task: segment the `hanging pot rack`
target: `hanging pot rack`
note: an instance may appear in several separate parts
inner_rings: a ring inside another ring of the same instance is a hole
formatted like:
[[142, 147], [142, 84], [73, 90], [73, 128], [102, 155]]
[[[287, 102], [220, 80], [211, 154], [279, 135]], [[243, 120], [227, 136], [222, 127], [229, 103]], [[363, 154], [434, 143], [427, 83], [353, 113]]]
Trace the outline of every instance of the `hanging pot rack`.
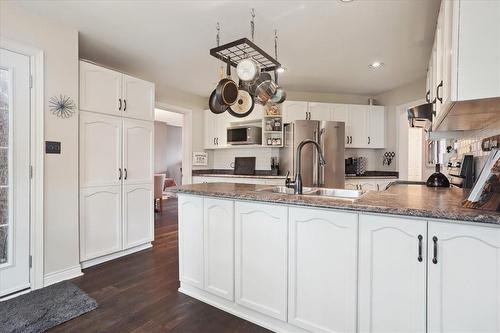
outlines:
[[[261, 71], [274, 71], [281, 67], [281, 65], [278, 61], [263, 50], [254, 43], [255, 20], [255, 10], [252, 8], [251, 13], [252, 18], [250, 22], [251, 40], [247, 38], [242, 38], [220, 46], [220, 26], [217, 22], [217, 34], [216, 39], [217, 43], [217, 47], [210, 49], [210, 55], [234, 67], [236, 67], [241, 60], [250, 58], [259, 64]], [[276, 51], [276, 44], [275, 46], [275, 53]]]

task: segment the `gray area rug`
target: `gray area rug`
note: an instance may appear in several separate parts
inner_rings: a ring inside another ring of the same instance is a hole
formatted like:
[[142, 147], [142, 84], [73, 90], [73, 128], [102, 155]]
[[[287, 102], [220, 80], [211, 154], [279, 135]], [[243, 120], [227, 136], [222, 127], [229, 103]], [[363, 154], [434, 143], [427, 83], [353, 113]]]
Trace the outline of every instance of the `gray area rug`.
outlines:
[[42, 332], [50, 328], [86, 313], [97, 308], [97, 302], [77, 287], [71, 282], [65, 281], [29, 293], [7, 301], [0, 302], [0, 332], [4, 333], [35, 333]]

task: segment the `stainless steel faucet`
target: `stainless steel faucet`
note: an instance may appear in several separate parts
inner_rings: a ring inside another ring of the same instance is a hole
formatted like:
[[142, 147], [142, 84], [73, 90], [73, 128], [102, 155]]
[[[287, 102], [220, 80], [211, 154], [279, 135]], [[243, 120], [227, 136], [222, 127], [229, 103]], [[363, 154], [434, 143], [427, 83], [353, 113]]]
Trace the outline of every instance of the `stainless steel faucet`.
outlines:
[[295, 176], [292, 182], [288, 176], [289, 172], [287, 174], [285, 182], [286, 187], [294, 189], [294, 194], [302, 194], [303, 188], [302, 184], [301, 169], [301, 158], [302, 148], [307, 144], [313, 144], [316, 148], [318, 152], [319, 156], [319, 162], [321, 166], [326, 164], [320, 145], [314, 140], [307, 139], [302, 141], [301, 141], [297, 147], [296, 151], [295, 168]]

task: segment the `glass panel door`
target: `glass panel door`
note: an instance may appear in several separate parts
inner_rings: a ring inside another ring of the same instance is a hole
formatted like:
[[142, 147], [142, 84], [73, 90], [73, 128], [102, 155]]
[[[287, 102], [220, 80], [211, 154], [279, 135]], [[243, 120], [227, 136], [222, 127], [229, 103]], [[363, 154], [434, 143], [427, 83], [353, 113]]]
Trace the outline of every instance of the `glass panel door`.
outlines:
[[11, 132], [9, 109], [9, 74], [8, 70], [0, 68], [0, 266], [8, 264], [10, 252], [9, 247], [11, 242], [9, 240], [9, 234], [10, 210], [9, 211], [11, 193], [9, 185], [9, 171], [10, 167], [9, 144], [10, 141], [9, 136]]

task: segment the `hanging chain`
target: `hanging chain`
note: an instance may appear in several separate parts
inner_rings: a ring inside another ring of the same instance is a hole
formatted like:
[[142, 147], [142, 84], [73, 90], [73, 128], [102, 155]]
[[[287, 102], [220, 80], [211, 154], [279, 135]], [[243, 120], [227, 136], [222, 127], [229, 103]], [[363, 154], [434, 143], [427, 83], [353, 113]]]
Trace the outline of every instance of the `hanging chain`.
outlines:
[[216, 37], [216, 42], [218, 48], [220, 45], [220, 26], [219, 22], [217, 22], [216, 27], [217, 32]]
[[277, 29], [274, 30], [275, 34], [274, 40], [275, 44], [274, 42], [275, 56], [275, 60], [279, 59], [278, 58], [277, 49], [278, 37], [277, 33]]
[[251, 38], [252, 42], [254, 42], [255, 26], [255, 21], [254, 23], [255, 15], [255, 10], [253, 7], [251, 10], [251, 16], [252, 18], [250, 23], [251, 29]]

